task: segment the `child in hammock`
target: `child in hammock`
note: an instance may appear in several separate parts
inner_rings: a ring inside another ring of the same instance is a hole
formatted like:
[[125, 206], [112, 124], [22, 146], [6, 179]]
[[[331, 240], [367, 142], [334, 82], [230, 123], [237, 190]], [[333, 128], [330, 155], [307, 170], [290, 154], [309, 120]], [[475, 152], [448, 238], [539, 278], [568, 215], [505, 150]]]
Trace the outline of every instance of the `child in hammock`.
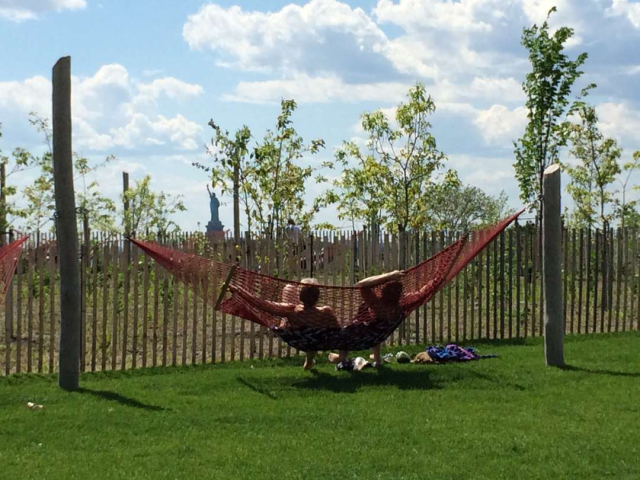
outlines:
[[[371, 321], [389, 319], [404, 316], [406, 311], [412, 310], [416, 305], [421, 303], [431, 290], [433, 285], [433, 279], [417, 291], [403, 294], [404, 286], [399, 280], [406, 275], [403, 271], [396, 270], [383, 274], [369, 277], [358, 282], [355, 286], [360, 287], [360, 291], [363, 301], [358, 311], [358, 316], [367, 315]], [[340, 351], [338, 355], [333, 353], [329, 355], [329, 362], [345, 365], [347, 360], [348, 351]], [[371, 357], [376, 367], [382, 366], [381, 345], [379, 344], [371, 348], [372, 353]], [[373, 288], [386, 283], [378, 296]]]
[[[239, 287], [230, 286], [231, 293], [236, 293], [246, 301], [270, 314], [286, 318], [286, 327], [293, 328], [307, 326], [311, 323], [317, 323], [325, 326], [340, 325], [330, 306], [317, 306], [320, 294], [317, 280], [313, 278], [304, 278], [301, 283], [298, 293], [298, 299], [295, 298], [295, 285], [286, 285], [282, 292], [282, 302], [275, 302], [262, 299]], [[308, 351], [303, 368], [307, 370], [314, 368], [316, 351]]]

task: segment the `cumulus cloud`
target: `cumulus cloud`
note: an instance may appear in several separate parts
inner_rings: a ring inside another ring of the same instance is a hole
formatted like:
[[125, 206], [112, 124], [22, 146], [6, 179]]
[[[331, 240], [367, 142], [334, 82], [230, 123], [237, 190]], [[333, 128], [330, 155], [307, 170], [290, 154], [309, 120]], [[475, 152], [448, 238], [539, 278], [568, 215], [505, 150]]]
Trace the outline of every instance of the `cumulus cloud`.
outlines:
[[335, 0], [312, 0], [302, 6], [291, 4], [276, 12], [245, 11], [236, 5], [227, 9], [215, 4], [206, 5], [189, 17], [183, 28], [183, 37], [192, 49], [216, 52], [219, 65], [247, 71], [276, 72], [304, 71], [308, 73], [341, 70], [344, 76], [350, 71], [356, 76], [363, 70], [389, 68], [388, 62], [379, 52], [388, 41], [386, 36], [369, 16], [360, 8], [352, 8], [345, 3]]
[[[193, 150], [198, 148], [202, 127], [180, 115], [169, 117], [160, 113], [160, 100], [168, 100], [169, 104], [186, 101], [203, 93], [201, 86], [184, 82], [172, 77], [157, 79], [149, 83], [137, 82], [130, 77], [126, 68], [120, 64], [102, 66], [92, 77], [72, 77], [72, 107], [74, 126], [74, 143], [77, 148], [93, 151], [103, 151], [118, 147], [131, 150], [151, 145], [165, 145], [180, 150]], [[37, 76], [22, 81], [0, 82], [0, 117], [26, 117], [31, 112], [36, 112], [43, 117], [50, 118], [51, 81], [43, 77]]]
[[636, 28], [640, 28], [640, 3], [634, 3], [627, 0], [612, 0], [611, 7], [607, 9], [606, 13], [610, 16], [626, 16], [631, 23]]
[[474, 123], [479, 130], [484, 139], [488, 144], [500, 146], [510, 146], [512, 141], [521, 136], [527, 122], [527, 108], [521, 107], [511, 110], [503, 105], [493, 105], [489, 109], [477, 111]]
[[314, 77], [301, 73], [286, 79], [248, 82], [240, 82], [237, 86], [234, 93], [224, 96], [224, 100], [252, 103], [276, 103], [282, 98], [293, 98], [300, 103], [356, 102], [367, 101], [390, 102], [399, 102], [406, 94], [411, 85], [397, 82], [386, 82], [367, 84], [347, 84], [336, 74]]
[[640, 132], [640, 112], [633, 110], [624, 103], [603, 103], [596, 107], [599, 118], [599, 126], [604, 134], [621, 140], [636, 148], [640, 148], [640, 139], [638, 139], [638, 132]]
[[86, 0], [37, 0], [33, 1], [19, 0], [0, 0], [0, 19], [4, 18], [16, 22], [38, 18], [40, 14], [51, 10], [56, 11], [82, 9], [86, 7]]

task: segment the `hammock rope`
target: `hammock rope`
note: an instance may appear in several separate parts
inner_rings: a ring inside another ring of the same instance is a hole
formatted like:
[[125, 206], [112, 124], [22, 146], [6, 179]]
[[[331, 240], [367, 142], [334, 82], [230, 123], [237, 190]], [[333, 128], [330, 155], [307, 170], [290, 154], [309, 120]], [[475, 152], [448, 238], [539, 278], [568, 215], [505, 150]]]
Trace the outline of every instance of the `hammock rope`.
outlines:
[[26, 241], [28, 237], [25, 236], [8, 244], [0, 247], [0, 294], [3, 298], [9, 288], [22, 251], [22, 246]]
[[369, 287], [320, 285], [303, 281], [299, 282], [274, 277], [254, 272], [232, 264], [214, 261], [200, 256], [133, 239], [129, 239], [177, 278], [193, 289], [199, 296], [225, 313], [237, 316], [266, 327], [292, 346], [303, 351], [339, 349], [346, 350], [361, 350], [377, 345], [386, 339], [412, 311], [427, 302], [452, 279], [487, 245], [514, 221], [524, 209], [494, 225], [467, 234], [432, 257], [381, 284]]

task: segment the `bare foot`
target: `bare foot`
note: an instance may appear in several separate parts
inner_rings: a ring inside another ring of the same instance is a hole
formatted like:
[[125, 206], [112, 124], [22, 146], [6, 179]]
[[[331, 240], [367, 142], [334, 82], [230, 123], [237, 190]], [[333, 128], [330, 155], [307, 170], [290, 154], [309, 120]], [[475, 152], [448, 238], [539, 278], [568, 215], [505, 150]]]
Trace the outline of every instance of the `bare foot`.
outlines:
[[304, 366], [303, 365], [304, 370], [310, 370], [314, 369], [316, 364], [315, 360], [310, 361], [312, 362], [305, 361]]

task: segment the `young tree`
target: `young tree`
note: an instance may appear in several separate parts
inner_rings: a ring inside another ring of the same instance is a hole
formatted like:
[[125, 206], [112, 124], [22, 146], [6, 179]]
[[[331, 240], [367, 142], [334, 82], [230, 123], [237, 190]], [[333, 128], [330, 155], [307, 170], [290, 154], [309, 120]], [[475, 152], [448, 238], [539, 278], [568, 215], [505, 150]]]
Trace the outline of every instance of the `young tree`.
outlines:
[[[521, 193], [520, 197], [526, 204], [538, 199], [542, 193], [543, 172], [550, 164], [558, 162], [560, 149], [567, 144], [567, 131], [563, 127], [566, 114], [571, 111], [572, 102], [570, 97], [574, 83], [583, 73], [580, 69], [588, 57], [586, 53], [579, 54], [575, 60], [571, 60], [563, 51], [566, 43], [573, 35], [573, 28], [561, 27], [552, 33], [549, 28], [548, 19], [557, 8], [553, 7], [541, 27], [534, 25], [523, 30], [522, 44], [528, 51], [532, 69], [526, 76], [523, 88], [527, 98], [528, 120], [524, 135], [514, 145], [516, 160], [514, 166]], [[585, 95], [594, 85], [590, 85], [582, 90], [581, 96]], [[541, 215], [539, 203], [538, 210], [538, 221]]]
[[154, 192], [150, 187], [151, 178], [148, 174], [123, 194], [123, 200], [128, 200], [129, 208], [122, 211], [123, 225], [128, 225], [131, 229], [131, 234], [140, 237], [157, 234], [161, 236], [173, 232], [179, 231], [179, 227], [170, 217], [178, 212], [187, 211], [180, 196], [173, 196], [164, 192]]
[[[366, 222], [375, 229], [380, 221], [389, 229], [400, 233], [400, 262], [404, 265], [406, 252], [404, 233], [410, 229], [423, 228], [429, 217], [427, 201], [440, 179], [437, 173], [445, 164], [446, 156], [437, 149], [436, 141], [431, 132], [429, 117], [435, 110], [435, 105], [422, 83], [418, 83], [408, 91], [408, 102], [399, 105], [396, 111], [394, 126], [382, 110], [362, 114], [362, 126], [368, 137], [366, 155], [355, 143], [346, 143], [338, 153], [338, 160], [345, 164], [350, 157], [356, 160], [356, 165], [346, 169], [345, 175], [335, 184], [335, 189], [329, 199], [340, 199], [337, 203], [341, 215]], [[441, 179], [446, 183], [458, 183], [457, 175], [452, 171], [447, 171]]]
[[306, 154], [317, 154], [324, 145], [324, 140], [318, 139], [306, 145], [293, 127], [292, 116], [297, 106], [294, 100], [283, 100], [275, 129], [268, 131], [261, 142], [249, 147], [251, 136], [249, 129], [245, 126], [238, 130], [233, 137], [212, 121], [208, 124], [214, 129], [215, 134], [209, 152], [215, 161], [212, 167], [199, 164], [193, 165], [210, 173], [214, 184], [221, 189], [223, 194], [229, 191], [238, 183], [238, 195], [243, 205], [250, 232], [257, 231], [273, 236], [284, 229], [288, 218], [298, 218], [298, 224], [307, 227], [317, 210], [315, 207], [305, 212], [304, 197], [307, 181], [314, 178], [317, 183], [325, 181], [324, 176], [317, 174], [320, 168], [333, 166], [329, 161], [317, 166], [312, 165], [300, 166], [301, 160]]
[[[0, 245], [4, 240], [4, 234], [10, 230], [14, 221], [19, 218], [23, 218], [27, 215], [25, 209], [18, 207], [14, 198], [18, 192], [17, 188], [9, 184], [10, 177], [20, 172], [27, 170], [33, 166], [34, 162], [33, 156], [23, 149], [17, 148], [12, 152], [11, 156], [6, 156], [0, 149], [0, 233]], [[2, 138], [2, 125], [0, 122], [0, 138]]]
[[567, 163], [563, 164], [564, 170], [570, 175], [570, 182], [566, 188], [574, 201], [575, 209], [571, 215], [572, 223], [578, 226], [599, 226], [605, 230], [614, 216], [614, 212], [610, 207], [614, 200], [614, 193], [610, 188], [620, 171], [619, 160], [622, 153], [615, 139], [604, 137], [598, 127], [598, 118], [594, 107], [582, 103], [576, 110], [579, 117], [579, 123], [567, 122], [566, 126], [571, 145], [570, 154], [579, 163], [572, 165]]
[[450, 183], [445, 183], [435, 187], [427, 200], [427, 207], [429, 214], [428, 228], [436, 230], [447, 230], [465, 232], [474, 228], [492, 224], [507, 216], [512, 211], [508, 206], [508, 198], [505, 192], [501, 191], [497, 197], [492, 196], [475, 186]]
[[617, 180], [621, 185], [621, 198], [616, 200], [616, 216], [620, 221], [621, 228], [630, 227], [635, 227], [640, 226], [640, 215], [636, 208], [640, 201], [636, 199], [629, 201], [626, 194], [631, 190], [636, 191], [640, 189], [637, 185], [632, 187], [629, 184], [632, 174], [640, 169], [640, 150], [633, 153], [633, 161], [623, 164], [622, 171], [627, 175]]

